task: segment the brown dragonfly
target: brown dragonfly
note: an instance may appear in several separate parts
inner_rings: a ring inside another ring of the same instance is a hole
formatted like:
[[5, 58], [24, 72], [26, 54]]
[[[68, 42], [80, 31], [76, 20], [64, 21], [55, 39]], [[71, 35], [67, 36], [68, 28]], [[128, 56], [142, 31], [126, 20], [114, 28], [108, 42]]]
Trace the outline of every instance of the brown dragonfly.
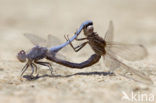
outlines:
[[[93, 23], [84, 27], [83, 29], [84, 35], [87, 37], [83, 38], [77, 38], [74, 40], [81, 41], [85, 40], [85, 42], [78, 46], [74, 47], [72, 43], [70, 43], [71, 47], [73, 48], [75, 52], [77, 52], [83, 48], [86, 44], [89, 44], [95, 53], [87, 60], [81, 63], [72, 63], [67, 61], [65, 62], [60, 62], [61, 60], [56, 59], [51, 61], [53, 61], [63, 65], [73, 68], [84, 68], [92, 65], [96, 63], [100, 60], [100, 59], [102, 55], [104, 59], [104, 63], [110, 70], [110, 71], [127, 78], [133, 79], [133, 80], [147, 84], [153, 84], [153, 83], [149, 76], [144, 72], [133, 68], [127, 65], [121, 61], [120, 57], [128, 61], [133, 61], [140, 60], [147, 56], [147, 54], [148, 54], [146, 49], [143, 45], [139, 44], [126, 44], [113, 42], [113, 24], [110, 20], [109, 27], [104, 38], [104, 39], [101, 37], [95, 32], [94, 31]], [[66, 40], [69, 41], [69, 40], [68, 36], [65, 36]]]

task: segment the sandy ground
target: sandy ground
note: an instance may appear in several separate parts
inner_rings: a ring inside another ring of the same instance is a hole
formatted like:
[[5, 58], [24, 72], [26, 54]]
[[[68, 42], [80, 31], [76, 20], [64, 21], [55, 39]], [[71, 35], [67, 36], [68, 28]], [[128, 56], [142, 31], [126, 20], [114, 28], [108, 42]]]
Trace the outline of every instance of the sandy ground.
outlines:
[[[130, 66], [133, 66], [137, 68], [144, 68], [145, 71], [150, 71], [150, 76], [154, 83], [156, 80], [155, 75], [156, 59], [156, 33], [156, 1], [154, 0], [76, 0], [78, 1], [70, 0], [66, 1], [50, 0], [0, 0], [0, 103], [81, 103], [141, 103], [138, 98], [136, 101], [121, 100], [124, 92], [131, 98], [132, 93], [137, 95], [138, 97], [143, 94], [147, 94], [147, 101], [143, 100], [143, 103], [156, 103], [156, 98], [151, 102], [149, 100], [151, 95], [156, 96], [156, 87], [151, 85], [144, 85], [125, 78], [117, 75], [105, 75], [106, 68], [103, 66], [101, 61], [93, 66], [80, 70], [75, 70], [53, 63], [52, 63], [56, 77], [42, 76], [50, 73], [48, 69], [44, 67], [40, 67], [39, 71], [41, 78], [34, 80], [29, 80], [25, 78], [23, 82], [19, 81], [18, 77], [24, 64], [17, 61], [15, 56], [20, 49], [28, 50], [34, 46], [23, 35], [23, 33], [32, 33], [44, 38], [49, 34], [56, 36], [61, 42], [65, 42], [64, 34], [68, 34], [72, 35], [84, 20], [92, 20], [94, 23], [95, 31], [97, 31], [100, 36], [104, 37], [109, 21], [113, 20], [115, 28], [115, 41], [127, 43], [143, 43], [147, 48], [149, 53], [148, 57], [141, 61], [135, 62], [130, 62]], [[85, 60], [93, 53], [89, 47], [87, 47], [78, 53], [74, 53], [70, 46], [67, 51], [63, 52], [65, 57], [69, 60], [75, 62], [80, 62]], [[31, 71], [29, 69], [24, 76], [28, 75]], [[59, 43], [54, 40], [55, 44]]]

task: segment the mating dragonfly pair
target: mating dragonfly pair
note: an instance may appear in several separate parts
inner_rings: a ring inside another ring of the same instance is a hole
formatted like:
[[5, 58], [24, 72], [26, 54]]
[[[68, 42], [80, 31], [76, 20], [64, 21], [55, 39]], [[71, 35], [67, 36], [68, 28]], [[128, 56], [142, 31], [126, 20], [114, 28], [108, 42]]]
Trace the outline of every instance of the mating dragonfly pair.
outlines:
[[[145, 73], [142, 71], [137, 70], [131, 67], [120, 61], [121, 60], [117, 57], [120, 57], [129, 61], [133, 61], [140, 60], [147, 56], [147, 52], [146, 48], [142, 45], [138, 44], [125, 44], [113, 42], [113, 25], [112, 21], [110, 21], [108, 29], [103, 40], [96, 32], [94, 32], [93, 22], [91, 21], [84, 21], [86, 22], [82, 23], [80, 27], [72, 38], [69, 39], [69, 37], [65, 35], [66, 42], [60, 45], [52, 47], [49, 49], [46, 47], [42, 47], [40, 44], [46, 41], [32, 34], [23, 34], [36, 46], [32, 48], [30, 52], [27, 53], [23, 50], [20, 51], [17, 56], [18, 60], [25, 63], [27, 58], [27, 62], [26, 64], [23, 68], [20, 76], [22, 77], [23, 74], [27, 69], [30, 66], [32, 70], [31, 76], [33, 76], [34, 70], [37, 72], [37, 68], [36, 64], [37, 64], [49, 67], [49, 68], [51, 72], [51, 75], [53, 70], [51, 64], [48, 62], [42, 62], [38, 60], [45, 58], [51, 61], [71, 68], [80, 69], [91, 66], [92, 65], [96, 63], [100, 60], [101, 56], [104, 58], [104, 63], [110, 70], [110, 71], [120, 75], [134, 80], [140, 82], [147, 84], [151, 84], [153, 83], [149, 76]], [[77, 52], [83, 48], [86, 44], [89, 44], [95, 53], [89, 57], [86, 61], [79, 63], [73, 63], [66, 60], [61, 59], [56, 56], [61, 49], [68, 45], [69, 43], [75, 52]], [[85, 40], [85, 42], [78, 46], [74, 47], [72, 43], [73, 40], [81, 41]], [[82, 32], [80, 31], [84, 31], [85, 38], [78, 38], [78, 35]], [[48, 38], [48, 43], [49, 45], [50, 41]], [[51, 36], [47, 37], [50, 38], [50, 37]]]

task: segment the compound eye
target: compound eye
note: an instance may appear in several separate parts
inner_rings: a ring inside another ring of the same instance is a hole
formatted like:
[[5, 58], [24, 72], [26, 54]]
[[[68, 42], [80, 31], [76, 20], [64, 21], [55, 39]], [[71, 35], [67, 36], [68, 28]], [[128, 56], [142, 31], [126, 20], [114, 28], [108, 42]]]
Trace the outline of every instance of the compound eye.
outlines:
[[17, 55], [17, 59], [21, 62], [25, 62], [26, 60], [26, 54], [24, 50], [21, 50]]
[[93, 25], [89, 25], [87, 28], [87, 30], [90, 34], [91, 33], [95, 30], [94, 29]]

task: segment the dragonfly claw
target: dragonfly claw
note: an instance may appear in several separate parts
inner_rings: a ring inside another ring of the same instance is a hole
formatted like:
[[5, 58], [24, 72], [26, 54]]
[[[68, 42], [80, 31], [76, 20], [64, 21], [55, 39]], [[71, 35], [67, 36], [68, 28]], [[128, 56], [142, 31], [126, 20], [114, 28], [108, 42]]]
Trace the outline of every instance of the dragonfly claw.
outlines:
[[67, 41], [71, 41], [69, 39], [69, 35], [64, 35], [64, 37], [66, 40]]

